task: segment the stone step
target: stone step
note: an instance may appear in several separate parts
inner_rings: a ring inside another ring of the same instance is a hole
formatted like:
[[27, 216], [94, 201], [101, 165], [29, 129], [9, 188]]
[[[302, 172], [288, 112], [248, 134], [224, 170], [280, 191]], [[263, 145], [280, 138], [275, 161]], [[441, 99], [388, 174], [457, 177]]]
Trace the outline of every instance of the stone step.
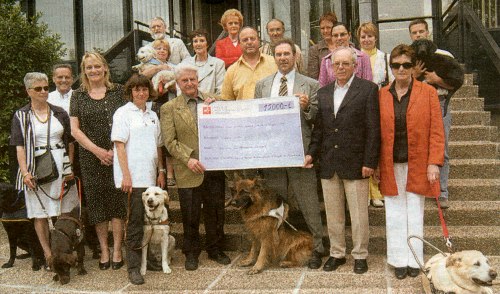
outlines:
[[[500, 215], [497, 214], [500, 210], [500, 201], [456, 201], [450, 200], [450, 209], [444, 210], [444, 216], [448, 225], [457, 226], [500, 226]], [[425, 204], [424, 225], [435, 225], [439, 224], [438, 210], [434, 199], [428, 198]], [[376, 208], [369, 206], [369, 219], [370, 225], [377, 226], [381, 226], [385, 225], [385, 209], [381, 208]], [[240, 211], [228, 206], [225, 211], [225, 224], [241, 224], [242, 222]], [[300, 211], [294, 209], [289, 212], [289, 221], [296, 227], [306, 230], [307, 226]], [[171, 201], [169, 207], [169, 215], [170, 221], [177, 223], [182, 223], [179, 201]], [[323, 224], [326, 224], [326, 215], [322, 204], [321, 212]], [[346, 216], [347, 222], [350, 225], [350, 217]]]
[[491, 117], [490, 112], [482, 111], [456, 111], [452, 110], [452, 124], [457, 126], [470, 125], [483, 125], [487, 126], [490, 125]]
[[[500, 255], [500, 227], [484, 226], [448, 226], [449, 234], [456, 250], [478, 250], [482, 252], [486, 255]], [[225, 234], [225, 246], [224, 250], [233, 251], [248, 251], [251, 245], [244, 225], [238, 224], [226, 224], [224, 228]], [[369, 250], [370, 254], [386, 254], [386, 241], [385, 226], [370, 226], [370, 233]], [[424, 239], [439, 248], [445, 248], [441, 226], [426, 226], [424, 229]], [[174, 222], [171, 226], [171, 233], [176, 239], [176, 248], [182, 248], [182, 224]], [[352, 248], [351, 227], [346, 227], [346, 240], [347, 252], [350, 252]], [[326, 226], [324, 226], [323, 241], [325, 248], [329, 248], [329, 244]], [[200, 224], [200, 234], [202, 245], [205, 241], [204, 225]], [[423, 251], [428, 254], [435, 254], [434, 250], [426, 246]]]
[[449, 147], [449, 154], [450, 158], [459, 159], [481, 159], [479, 158], [488, 159], [493, 159], [497, 158], [498, 154], [498, 143], [494, 142], [482, 141], [456, 141], [452, 142], [449, 142], [448, 149]]
[[500, 201], [500, 178], [498, 177], [493, 179], [449, 179], [448, 188], [450, 200], [471, 201]]
[[500, 160], [494, 159], [450, 159], [450, 170], [449, 179], [498, 179], [500, 174]]
[[497, 126], [473, 125], [452, 125], [451, 127], [449, 140], [451, 141], [449, 142], [456, 141], [496, 141], [497, 131]]
[[471, 97], [461, 98], [457, 98], [453, 97], [450, 101], [449, 107], [451, 110], [458, 111], [483, 111], [484, 109], [484, 98], [477, 98]]
[[472, 74], [464, 74], [464, 81], [463, 86], [474, 85], [473, 78], [474, 80], [474, 75]]
[[464, 85], [454, 93], [454, 97], [478, 97], [478, 86], [476, 85]]

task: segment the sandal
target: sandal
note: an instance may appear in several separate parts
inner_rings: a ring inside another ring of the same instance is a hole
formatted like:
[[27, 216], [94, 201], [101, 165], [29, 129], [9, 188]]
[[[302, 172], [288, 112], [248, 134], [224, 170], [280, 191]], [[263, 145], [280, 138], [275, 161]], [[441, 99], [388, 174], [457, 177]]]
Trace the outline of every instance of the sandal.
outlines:
[[176, 184], [176, 182], [174, 178], [167, 178], [167, 186], [175, 186]]

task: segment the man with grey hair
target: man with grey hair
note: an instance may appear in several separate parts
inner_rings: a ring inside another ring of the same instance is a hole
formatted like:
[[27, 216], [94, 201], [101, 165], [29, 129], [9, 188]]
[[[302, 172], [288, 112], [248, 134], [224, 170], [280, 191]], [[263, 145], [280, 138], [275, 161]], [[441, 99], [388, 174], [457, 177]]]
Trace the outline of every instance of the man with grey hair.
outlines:
[[178, 64], [190, 56], [189, 52], [181, 39], [169, 37], [166, 33], [166, 24], [162, 17], [157, 16], [151, 20], [149, 26], [153, 39], [156, 40], [165, 39], [169, 43], [170, 47], [170, 55], [168, 61], [173, 64]]
[[52, 79], [56, 87], [56, 90], [49, 93], [48, 102], [54, 105], [61, 107], [69, 114], [70, 99], [73, 91], [72, 89], [73, 79], [72, 68], [70, 64], [57, 64], [53, 66], [52, 75]]
[[196, 270], [198, 266], [198, 258], [201, 252], [199, 226], [202, 203], [206, 236], [205, 248], [209, 258], [221, 264], [228, 265], [231, 259], [222, 251], [224, 239], [224, 214], [225, 188], [224, 184], [225, 176], [223, 171], [206, 171], [204, 166], [199, 160], [199, 147], [197, 119], [197, 104], [215, 100], [215, 96], [198, 91], [198, 81], [197, 68], [191, 65], [182, 63], [175, 68], [176, 81], [181, 93], [178, 97], [164, 104], [161, 108], [161, 125], [162, 135], [166, 147], [173, 159], [173, 164], [177, 182], [182, 218], [184, 235], [182, 252], [186, 255], [185, 270]]
[[[270, 39], [270, 43], [265, 43], [259, 48], [260, 52], [268, 55], [275, 56], [275, 47], [278, 41], [284, 38], [285, 28], [284, 22], [281, 20], [276, 18], [270, 20], [266, 25], [266, 30], [268, 35]], [[295, 50], [296, 51], [295, 56], [295, 69], [301, 74], [305, 74], [304, 62], [303, 61], [302, 53], [298, 45], [294, 44]]]
[[378, 164], [380, 144], [380, 129], [378, 95], [378, 86], [370, 81], [359, 78], [354, 75], [356, 64], [356, 52], [350, 47], [341, 47], [334, 52], [332, 65], [336, 77], [333, 82], [319, 89], [317, 93], [318, 101], [318, 111], [305, 161], [305, 167], [312, 168], [314, 158], [321, 162], [319, 175], [321, 179], [330, 243], [330, 257], [324, 265], [322, 270], [333, 271], [346, 262], [345, 225], [345, 203], [346, 199], [350, 211], [353, 245], [353, 249], [351, 253], [354, 258], [354, 273], [361, 274], [368, 270], [367, 264], [369, 233], [368, 210], [368, 179], [373, 173]]

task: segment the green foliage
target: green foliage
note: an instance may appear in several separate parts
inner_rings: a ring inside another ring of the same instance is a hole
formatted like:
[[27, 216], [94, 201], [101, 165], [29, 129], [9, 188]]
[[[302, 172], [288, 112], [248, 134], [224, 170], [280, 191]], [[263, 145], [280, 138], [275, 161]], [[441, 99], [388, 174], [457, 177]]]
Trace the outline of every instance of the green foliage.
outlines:
[[63, 55], [65, 51], [58, 35], [53, 35], [49, 32], [46, 24], [39, 22], [41, 14], [38, 14], [31, 19], [27, 19], [21, 11], [20, 7], [11, 0], [0, 0], [0, 123], [0, 181], [6, 181], [8, 177], [8, 139], [10, 132], [11, 121], [14, 111], [29, 102], [23, 83], [23, 78], [26, 73], [36, 71], [46, 73], [50, 78], [51, 68]]

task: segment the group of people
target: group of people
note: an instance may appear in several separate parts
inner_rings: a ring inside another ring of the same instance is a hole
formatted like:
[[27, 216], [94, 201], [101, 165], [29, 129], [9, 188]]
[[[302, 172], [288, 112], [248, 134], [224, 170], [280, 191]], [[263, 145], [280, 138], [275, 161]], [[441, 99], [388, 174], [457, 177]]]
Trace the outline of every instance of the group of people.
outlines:
[[[165, 21], [160, 16], [151, 20], [152, 46], [160, 63], [154, 67], [132, 75], [124, 86], [111, 82], [109, 66], [103, 56], [96, 52], [86, 53], [81, 61], [81, 87], [72, 91], [73, 74], [70, 65], [56, 65], [51, 76], [57, 89], [49, 94], [48, 77], [42, 73], [28, 73], [23, 80], [31, 102], [14, 113], [10, 144], [16, 146], [19, 166], [16, 188], [26, 191], [28, 218], [35, 218], [35, 228], [47, 259], [51, 257], [48, 219], [68, 212], [79, 203], [75, 186], [67, 185], [69, 191], [61, 201], [57, 200], [64, 183], [73, 178], [72, 165], [79, 160], [90, 224], [95, 225], [101, 251], [99, 266], [101, 270], [121, 268], [124, 264], [122, 249], [124, 219], [127, 218], [125, 246], [128, 275], [131, 284], [143, 284], [144, 280], [139, 271], [144, 220], [141, 194], [150, 186], [178, 185], [184, 235], [182, 248], [186, 270], [197, 270], [201, 251], [199, 226], [202, 210], [206, 233], [205, 248], [209, 258], [221, 264], [229, 264], [232, 260], [223, 252], [224, 226], [225, 175], [223, 171], [207, 171], [199, 160], [197, 104], [223, 100], [257, 99], [264, 97], [297, 96], [299, 100], [304, 154], [304, 167], [262, 169], [261, 173], [270, 189], [274, 189], [286, 201], [293, 194], [315, 242], [308, 266], [312, 269], [321, 268], [323, 256], [328, 254], [322, 243], [323, 231], [317, 187], [317, 174], [321, 180], [330, 245], [329, 258], [323, 266], [323, 271], [333, 271], [346, 262], [345, 221], [345, 201], [350, 211], [353, 243], [354, 272], [360, 274], [367, 272], [369, 232], [368, 205], [383, 206], [385, 199], [388, 262], [399, 279], [418, 275], [419, 269], [406, 243], [408, 235], [423, 235], [424, 197], [447, 197], [446, 186], [440, 178], [444, 174], [447, 113], [443, 113], [436, 87], [452, 92], [452, 88], [436, 75], [425, 71], [425, 65], [416, 63], [415, 53], [409, 45], [398, 45], [388, 55], [376, 48], [378, 29], [371, 23], [364, 23], [356, 30], [361, 49], [354, 48], [348, 26], [338, 21], [334, 13], [327, 13], [320, 18], [320, 28], [323, 39], [310, 48], [306, 70], [300, 48], [291, 40], [283, 37], [285, 29], [283, 21], [274, 18], [265, 26], [271, 42], [261, 45], [257, 29], [243, 26], [243, 16], [238, 10], [228, 9], [220, 21], [228, 36], [216, 42], [215, 58], [208, 54], [208, 34], [202, 29], [191, 32], [194, 56], [190, 56], [182, 40], [167, 37]], [[45, 152], [52, 152], [59, 171], [59, 180], [37, 186], [35, 158]], [[162, 70], [174, 70], [176, 84], [160, 95], [153, 89], [151, 78]], [[409, 26], [411, 40], [429, 36], [426, 20], [415, 20]], [[113, 251], [108, 244], [109, 221], [113, 232]], [[422, 260], [423, 245], [415, 242], [416, 255]], [[242, 175], [255, 176], [253, 171], [242, 171]], [[78, 145], [79, 159], [73, 156]], [[318, 162], [318, 171], [312, 168]]]

